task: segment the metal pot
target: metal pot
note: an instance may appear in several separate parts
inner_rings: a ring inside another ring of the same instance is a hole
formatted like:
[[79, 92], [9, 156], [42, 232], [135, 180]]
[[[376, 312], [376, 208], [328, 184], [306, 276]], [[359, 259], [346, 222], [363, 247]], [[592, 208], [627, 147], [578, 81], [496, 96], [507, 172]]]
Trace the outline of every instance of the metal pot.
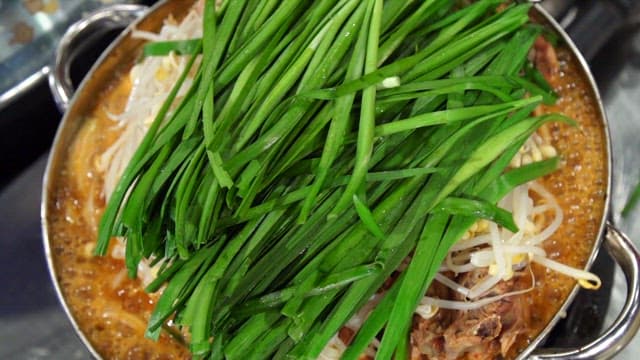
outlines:
[[[50, 209], [55, 205], [51, 203], [52, 184], [56, 174], [63, 168], [66, 151], [95, 100], [93, 95], [103, 89], [106, 82], [116, 71], [133, 62], [142, 41], [131, 38], [131, 30], [133, 25], [141, 29], [157, 29], [168, 14], [186, 9], [184, 2], [165, 0], [157, 4], [125, 30], [103, 54], [86, 76], [75, 95], [68, 76], [70, 56], [76, 43], [92, 31], [108, 24], [124, 24], [141, 15], [143, 9], [138, 6], [113, 6], [92, 14], [71, 27], [60, 43], [54, 68], [50, 76], [50, 83], [53, 94], [60, 107], [67, 110], [56, 136], [46, 169], [42, 197], [41, 217], [45, 249], [51, 275], [61, 302], [77, 333], [96, 358], [100, 358], [78, 326], [66, 303], [56, 279], [56, 269], [53, 263], [50, 243], [51, 227], [49, 220]], [[548, 325], [517, 358], [520, 359], [610, 359], [630, 342], [640, 326], [640, 255], [631, 241], [610, 222], [610, 199], [612, 176], [612, 155], [608, 125], [598, 90], [585, 60], [569, 37], [555, 20], [541, 7], [536, 5], [535, 9], [548, 23], [564, 41], [578, 61], [596, 101], [603, 124], [608, 162], [607, 189], [605, 199], [605, 211], [599, 225], [599, 236], [596, 240], [586, 267], [590, 268], [601, 248], [609, 252], [621, 268], [627, 280], [627, 298], [624, 306], [615, 322], [597, 339], [576, 349], [550, 349], [541, 347], [555, 324], [562, 318], [578, 291], [577, 285]]]

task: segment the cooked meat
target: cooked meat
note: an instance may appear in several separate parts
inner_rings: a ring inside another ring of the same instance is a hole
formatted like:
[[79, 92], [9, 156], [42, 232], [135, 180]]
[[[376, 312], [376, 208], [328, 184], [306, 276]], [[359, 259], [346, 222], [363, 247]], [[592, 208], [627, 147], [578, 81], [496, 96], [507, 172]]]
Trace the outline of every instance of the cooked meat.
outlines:
[[535, 42], [531, 54], [532, 60], [535, 66], [549, 82], [558, 75], [559, 67], [559, 61], [555, 50], [551, 43], [542, 36], [539, 36]]
[[342, 342], [346, 344], [350, 344], [353, 339], [355, 332], [354, 330], [346, 326], [345, 326], [340, 329], [338, 336]]
[[[426, 320], [415, 314], [414, 319], [413, 330], [411, 335], [412, 347], [412, 360], [423, 359], [440, 359], [439, 355], [445, 354], [445, 348], [444, 331], [451, 325], [455, 312], [447, 309], [439, 309], [437, 313], [431, 318]], [[453, 292], [450, 289], [438, 282], [433, 282], [427, 292], [428, 296], [443, 298], [451, 298]], [[452, 274], [447, 274], [447, 276], [452, 276]]]
[[[519, 335], [524, 334], [527, 330], [529, 311], [522, 296], [511, 296], [494, 302], [476, 310], [466, 311], [454, 311], [441, 309], [433, 318], [426, 320], [416, 317], [417, 325], [412, 333], [412, 342], [414, 346], [413, 359], [444, 359], [448, 360], [461, 358], [472, 359], [494, 359], [503, 357], [507, 354]], [[528, 278], [524, 273], [517, 273], [510, 281], [502, 281], [484, 296], [492, 297], [529, 287]], [[471, 287], [483, 279], [487, 274], [485, 270], [477, 270], [459, 276], [456, 281], [466, 287]], [[465, 301], [464, 296], [451, 292], [450, 298], [460, 301]], [[431, 291], [439, 292], [438, 297], [442, 295], [442, 285], [432, 286]]]

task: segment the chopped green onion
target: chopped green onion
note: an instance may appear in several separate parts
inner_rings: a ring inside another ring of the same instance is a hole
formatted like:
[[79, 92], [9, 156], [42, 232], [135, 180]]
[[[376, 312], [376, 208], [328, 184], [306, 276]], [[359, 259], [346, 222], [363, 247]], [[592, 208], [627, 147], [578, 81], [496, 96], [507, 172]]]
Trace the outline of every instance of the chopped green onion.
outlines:
[[151, 42], [144, 45], [143, 50], [143, 56], [165, 56], [174, 53], [178, 55], [197, 55], [201, 50], [202, 39], [192, 39], [188, 40], [168, 41]]

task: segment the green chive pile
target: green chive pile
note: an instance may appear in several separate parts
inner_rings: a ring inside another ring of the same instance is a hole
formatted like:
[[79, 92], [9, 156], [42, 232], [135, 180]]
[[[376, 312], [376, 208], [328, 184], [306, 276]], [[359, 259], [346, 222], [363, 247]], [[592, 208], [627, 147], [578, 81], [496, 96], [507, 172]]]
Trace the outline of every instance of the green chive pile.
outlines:
[[[215, 359], [316, 358], [339, 329], [375, 294], [406, 257], [412, 256], [408, 267], [398, 275], [344, 353], [344, 359], [357, 359], [374, 337], [381, 338], [377, 359], [407, 358], [413, 313], [450, 248], [477, 219], [484, 218], [516, 231], [511, 214], [495, 204], [516, 186], [554, 171], [559, 164], [556, 158], [509, 170], [507, 164], [525, 141], [541, 124], [550, 121], [572, 122], [559, 114], [532, 117], [532, 110], [541, 103], [554, 103], [555, 95], [526, 57], [542, 28], [529, 22], [530, 4], [503, 5], [503, 1], [481, 0], [466, 6], [454, 0], [318, 0], [314, 1], [226, 0], [217, 8], [213, 0], [205, 1], [202, 39], [150, 44], [144, 49], [147, 56], [162, 56], [174, 50], [191, 59], [125, 171], [102, 216], [96, 253], [104, 256], [113, 236], [126, 238], [126, 264], [132, 277], [143, 258], [161, 267], [157, 279], [146, 288], [151, 293], [166, 285], [148, 324], [147, 336], [157, 339], [161, 331], [185, 332], [193, 357]], [[175, 97], [190, 72], [196, 77], [179, 104]]]

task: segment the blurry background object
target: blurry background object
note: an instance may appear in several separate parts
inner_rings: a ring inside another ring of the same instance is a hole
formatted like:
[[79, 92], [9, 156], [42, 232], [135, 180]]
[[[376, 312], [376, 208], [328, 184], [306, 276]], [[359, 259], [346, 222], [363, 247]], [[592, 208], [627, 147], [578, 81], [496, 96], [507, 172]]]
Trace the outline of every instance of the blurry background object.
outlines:
[[[59, 115], [55, 107], [50, 106], [46, 78], [54, 58], [56, 48], [60, 39], [69, 26], [80, 19], [88, 13], [111, 3], [152, 3], [156, 1], [126, 0], [0, 0], [0, 186], [5, 184], [38, 156], [48, 149], [59, 120]], [[94, 49], [89, 49], [77, 60], [72, 74], [78, 81], [109, 41], [117, 32], [103, 32], [97, 34], [90, 42], [95, 45]]]
[[[0, 5], [0, 109], [4, 108], [37, 83], [46, 75], [58, 41], [69, 25], [81, 18], [86, 13], [114, 1], [102, 0], [1, 0]], [[127, 3], [134, 3], [138, 1], [117, 1]]]

